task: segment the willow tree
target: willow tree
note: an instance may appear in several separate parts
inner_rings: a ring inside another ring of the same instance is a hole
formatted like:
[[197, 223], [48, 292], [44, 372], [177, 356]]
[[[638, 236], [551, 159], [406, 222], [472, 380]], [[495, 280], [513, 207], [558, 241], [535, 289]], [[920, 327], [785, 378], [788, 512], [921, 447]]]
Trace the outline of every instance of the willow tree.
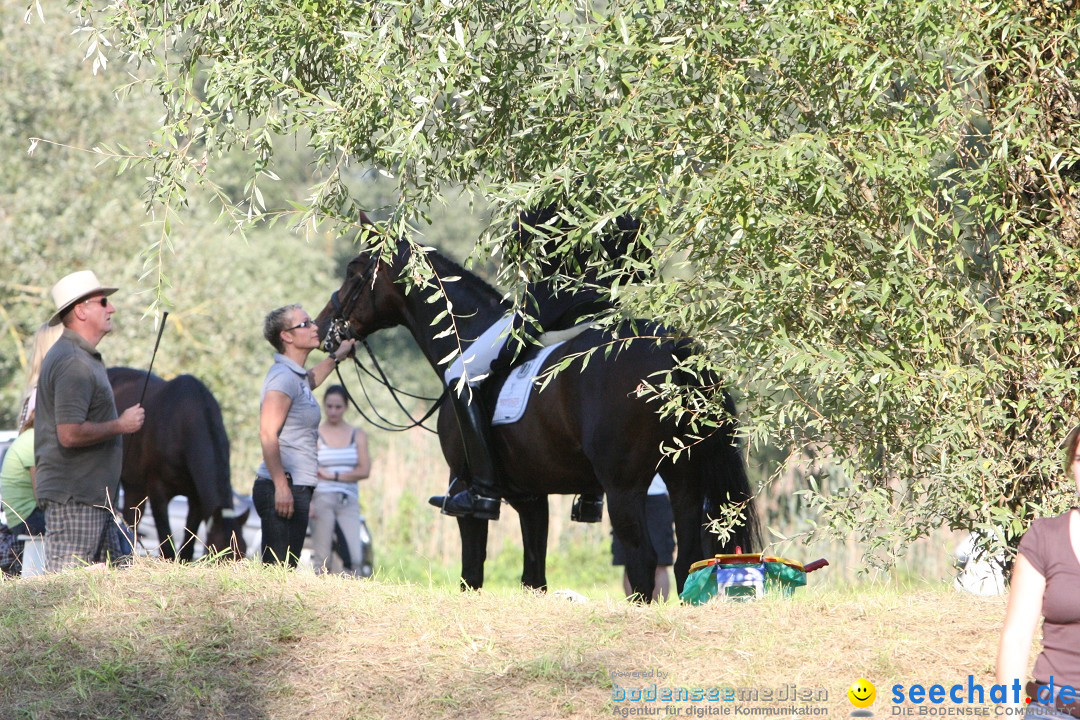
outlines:
[[[238, 222], [262, 213], [262, 190], [272, 181], [276, 145], [306, 143], [316, 154], [321, 178], [291, 217], [301, 228], [331, 223], [345, 233], [360, 215], [344, 179], [350, 168], [373, 166], [399, 184], [385, 237], [407, 234], [450, 186], [464, 188], [497, 209], [476, 253], [498, 256], [519, 209], [552, 201], [565, 208], [578, 227], [563, 243], [586, 243], [623, 211], [642, 217], [653, 264], [685, 266], [618, 295], [628, 313], [654, 318], [701, 343], [689, 370], [721, 378], [740, 393], [748, 441], [780, 440], [796, 456], [808, 448], [827, 453], [844, 474], [839, 488], [812, 482], [808, 492], [826, 527], [860, 533], [880, 560], [891, 557], [913, 539], [940, 525], [993, 530], [991, 543], [1008, 543], [1032, 517], [1066, 505], [1072, 489], [1062, 475], [1056, 444], [1076, 418], [1076, 334], [1078, 59], [1080, 32], [1072, 2], [938, 2], [934, 0], [709, 0], [369, 0], [192, 0], [182, 3], [84, 0], [77, 6], [94, 69], [137, 66], [165, 103], [159, 134], [140, 160], [160, 213], [182, 213], [185, 194], [194, 183], [213, 188], [216, 162], [225, 150], [247, 149], [251, 174], [242, 194], [218, 193], [227, 216]], [[694, 393], [656, 377], [657, 408], [693, 415], [704, 432], [720, 411], [717, 392]], [[538, 245], [505, 265], [509, 288], [535, 271]]]

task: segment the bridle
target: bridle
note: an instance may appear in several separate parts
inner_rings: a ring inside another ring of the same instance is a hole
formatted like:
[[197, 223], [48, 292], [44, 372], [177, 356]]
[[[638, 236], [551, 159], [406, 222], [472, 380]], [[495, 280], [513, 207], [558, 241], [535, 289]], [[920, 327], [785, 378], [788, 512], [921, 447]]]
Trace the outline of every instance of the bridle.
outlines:
[[358, 338], [354, 333], [348, 318], [359, 299], [366, 285], [374, 283], [374, 275], [379, 262], [379, 256], [377, 252], [372, 252], [359, 278], [350, 288], [343, 300], [340, 295], [340, 288], [332, 293], [330, 300], [334, 313], [321, 347], [328, 352], [336, 348], [345, 340], [355, 338], [363, 342], [364, 338]]
[[[344, 340], [355, 339], [365, 348], [378, 375], [369, 370], [353, 352], [352, 357], [363, 396], [374, 415], [382, 422], [377, 421], [368, 416], [355, 400], [346, 385], [339, 368], [335, 368], [336, 375], [346, 394], [347, 399], [362, 417], [369, 423], [383, 430], [401, 432], [418, 426], [437, 435], [437, 431], [422, 424], [436, 412], [446, 397], [446, 389], [438, 399], [413, 394], [395, 387], [387, 377], [365, 337], [357, 337], [348, 318], [360, 298], [365, 286], [370, 285], [374, 294], [374, 277], [379, 261], [379, 253], [373, 252], [358, 279], [350, 288], [342, 300], [339, 289], [333, 292], [330, 300], [334, 313], [322, 344], [324, 350], [336, 349]], [[387, 388], [394, 401], [409, 420], [409, 424], [398, 424], [384, 417], [378, 410], [367, 391], [361, 372]], [[420, 419], [415, 419], [399, 398], [399, 394], [415, 399], [434, 403]]]

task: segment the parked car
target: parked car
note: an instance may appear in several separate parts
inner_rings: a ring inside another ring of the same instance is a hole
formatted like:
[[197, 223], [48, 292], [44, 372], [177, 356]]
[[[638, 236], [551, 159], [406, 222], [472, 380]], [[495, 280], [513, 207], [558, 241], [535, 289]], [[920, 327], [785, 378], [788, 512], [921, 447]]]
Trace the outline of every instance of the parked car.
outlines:
[[[262, 542], [261, 520], [252, 505], [250, 496], [234, 494], [234, 510], [239, 514], [249, 510], [248, 517], [243, 527], [243, 533], [249, 556], [254, 556], [261, 552]], [[149, 555], [157, 555], [158, 539], [152, 518], [147, 513], [139, 524], [139, 553]], [[362, 550], [362, 566], [360, 574], [364, 577], [370, 577], [373, 571], [372, 541], [365, 520], [361, 517], [360, 530], [360, 539]], [[169, 503], [170, 521], [174, 528], [182, 528], [187, 519], [188, 503], [187, 498], [179, 495]], [[330, 562], [330, 569], [334, 572], [342, 572], [344, 565], [335, 543]], [[310, 526], [307, 540], [300, 556], [300, 563], [311, 568]], [[205, 546], [196, 546], [194, 555], [196, 559], [205, 555]], [[201, 537], [205, 537], [206, 528], [204, 523], [196, 532]]]

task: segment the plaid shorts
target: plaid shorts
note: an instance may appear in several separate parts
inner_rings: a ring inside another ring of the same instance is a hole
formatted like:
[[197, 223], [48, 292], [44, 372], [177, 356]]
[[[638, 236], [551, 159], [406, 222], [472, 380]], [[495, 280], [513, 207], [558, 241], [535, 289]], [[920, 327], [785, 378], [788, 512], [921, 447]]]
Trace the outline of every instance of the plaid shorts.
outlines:
[[63, 503], [52, 501], [42, 501], [46, 522], [45, 549], [47, 571], [53, 572], [103, 561], [117, 563], [130, 557], [129, 550], [121, 545], [121, 536], [112, 512], [104, 508], [75, 502]]

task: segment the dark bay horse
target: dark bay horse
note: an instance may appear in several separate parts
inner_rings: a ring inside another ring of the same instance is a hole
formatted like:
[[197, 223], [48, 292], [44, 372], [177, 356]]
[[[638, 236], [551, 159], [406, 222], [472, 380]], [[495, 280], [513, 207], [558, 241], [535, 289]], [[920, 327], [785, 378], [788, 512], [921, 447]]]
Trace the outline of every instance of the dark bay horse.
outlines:
[[[662, 418], [640, 393], [642, 383], [674, 371], [676, 355], [687, 351], [686, 346], [644, 338], [619, 344], [618, 350], [607, 355], [601, 350], [584, 366], [578, 361], [557, 375], [543, 391], [533, 387], [525, 415], [516, 423], [493, 428], [494, 449], [507, 481], [506, 499], [519, 513], [525, 553], [523, 585], [544, 588], [549, 494], [606, 493], [612, 527], [627, 551], [626, 569], [635, 597], [651, 598], [657, 557], [645, 530], [645, 496], [654, 473], [660, 471], [668, 486], [675, 517], [679, 551], [673, 568], [681, 591], [691, 563], [713, 554], [712, 536], [702, 532], [706, 505], [739, 504], [743, 520], [722, 549], [749, 549], [756, 543], [757, 521], [743, 459], [735, 444], [733, 418], [675, 462], [661, 454], [661, 446], [686, 433], [673, 420]], [[412, 249], [402, 240], [389, 263], [375, 251], [363, 252], [349, 264], [344, 282], [316, 319], [326, 348], [333, 350], [344, 336], [363, 337], [382, 328], [405, 325], [440, 378], [444, 369], [439, 363], [469, 342], [508, 310], [495, 289], [437, 252], [425, 253], [437, 280], [407, 289], [402, 280]], [[482, 587], [488, 521], [458, 517], [462, 543], [462, 582], [470, 588]], [[438, 427], [442, 450], [455, 479], [463, 475], [464, 454], [454, 412], [440, 412]], [[610, 332], [592, 328], [554, 350], [546, 365], [613, 340]], [[480, 389], [493, 400], [505, 377], [491, 377]], [[449, 299], [454, 314], [445, 313]]]
[[194, 535], [203, 521], [208, 524], [207, 553], [232, 549], [234, 556], [243, 556], [246, 546], [241, 530], [246, 516], [237, 518], [233, 513], [229, 442], [219, 405], [207, 387], [192, 375], [181, 375], [167, 382], [152, 374], [148, 382], [146, 371], [120, 367], [108, 368], [108, 377], [113, 388], [118, 412], [136, 404], [146, 382], [145, 421], [141, 431], [124, 437], [122, 480], [125, 496], [124, 518], [130, 525], [135, 523], [136, 508], [143, 507], [148, 499], [164, 558], [175, 559], [176, 550], [168, 513], [169, 500], [180, 495], [188, 497], [189, 511], [179, 552], [181, 560], [191, 561], [198, 538]]

